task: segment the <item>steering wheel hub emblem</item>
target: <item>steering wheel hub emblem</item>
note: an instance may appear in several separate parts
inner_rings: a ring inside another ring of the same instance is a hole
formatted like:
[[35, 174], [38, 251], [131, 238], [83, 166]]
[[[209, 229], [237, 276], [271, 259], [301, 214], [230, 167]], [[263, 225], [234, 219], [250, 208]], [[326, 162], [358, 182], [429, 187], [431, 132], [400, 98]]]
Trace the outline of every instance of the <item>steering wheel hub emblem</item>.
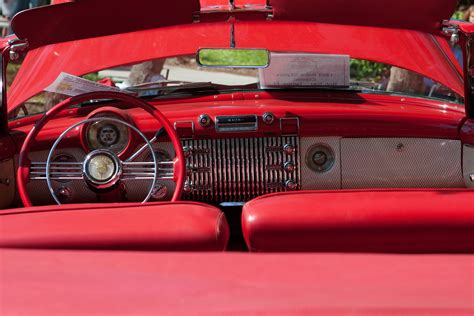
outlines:
[[99, 150], [95, 150], [86, 156], [83, 166], [83, 176], [86, 181], [93, 186], [99, 189], [104, 188], [108, 188], [116, 184], [121, 174], [121, 163], [117, 156], [112, 151], [101, 149]]

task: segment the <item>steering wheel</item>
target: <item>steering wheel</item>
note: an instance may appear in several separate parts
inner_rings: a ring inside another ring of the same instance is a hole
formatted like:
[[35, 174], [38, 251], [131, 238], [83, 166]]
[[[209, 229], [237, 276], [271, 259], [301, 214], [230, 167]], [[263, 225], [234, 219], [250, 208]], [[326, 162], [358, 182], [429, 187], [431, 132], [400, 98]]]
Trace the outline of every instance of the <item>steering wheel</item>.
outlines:
[[[45, 113], [41, 119], [37, 122], [28, 134], [22, 146], [19, 156], [19, 166], [17, 172], [17, 179], [19, 194], [25, 207], [30, 207], [32, 204], [25, 186], [30, 180], [30, 170], [34, 164], [38, 166], [39, 163], [32, 163], [28, 158], [31, 147], [36, 137], [44, 126], [61, 111], [77, 104], [92, 100], [113, 100], [122, 102], [131, 106], [143, 109], [156, 119], [165, 130], [170, 138], [175, 151], [176, 156], [171, 163], [173, 170], [172, 180], [177, 184], [171, 202], [179, 200], [182, 194], [186, 173], [186, 163], [181, 143], [178, 135], [168, 120], [161, 112], [144, 101], [129, 94], [118, 92], [92, 92], [70, 98], [58, 104]], [[60, 140], [70, 131], [79, 125], [104, 120], [123, 124], [141, 136], [151, 152], [153, 162], [141, 163], [133, 163], [121, 161], [115, 153], [106, 149], [97, 149], [87, 154], [83, 162], [67, 166], [81, 172], [81, 178], [90, 186], [98, 190], [105, 190], [115, 186], [119, 181], [127, 175], [127, 169], [139, 169], [146, 172], [153, 181], [146, 197], [141, 203], [147, 202], [151, 196], [157, 179], [157, 173], [160, 165], [150, 142], [141, 131], [134, 126], [124, 121], [112, 118], [97, 117], [83, 120], [68, 127], [59, 137], [51, 148], [46, 163], [40, 163], [43, 167], [37, 167], [45, 171], [45, 180], [52, 195], [57, 204], [61, 204], [54, 191], [51, 184], [51, 174], [55, 167], [51, 161], [52, 155]]]

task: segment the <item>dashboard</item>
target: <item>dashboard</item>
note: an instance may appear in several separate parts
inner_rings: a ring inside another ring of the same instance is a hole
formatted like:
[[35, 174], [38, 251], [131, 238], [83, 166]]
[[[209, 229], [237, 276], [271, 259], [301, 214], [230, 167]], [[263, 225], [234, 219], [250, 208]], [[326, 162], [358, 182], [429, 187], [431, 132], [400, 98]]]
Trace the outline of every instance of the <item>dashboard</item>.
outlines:
[[[268, 193], [301, 190], [330, 190], [374, 188], [455, 188], [472, 187], [471, 175], [474, 171], [474, 148], [463, 144], [460, 140], [435, 137], [362, 137], [343, 135], [309, 135], [303, 132], [302, 119], [298, 116], [282, 116], [269, 112], [254, 114], [230, 115], [209, 115], [201, 113], [188, 120], [173, 120], [174, 128], [180, 136], [187, 163], [187, 168], [183, 199], [217, 204], [226, 202], [241, 203]], [[124, 158], [139, 150], [135, 158], [137, 162], [152, 162], [149, 150], [140, 151], [142, 146], [130, 129], [115, 122], [100, 121], [83, 125], [80, 129], [80, 147], [64, 147], [56, 150], [52, 161], [74, 163], [83, 161], [88, 152], [95, 149], [106, 148]], [[80, 178], [65, 180], [52, 176], [52, 187], [63, 203], [86, 202], [97, 202], [97, 197]], [[120, 183], [120, 200], [142, 201], [150, 188], [151, 181], [137, 174], [135, 178]], [[27, 188], [34, 204], [49, 204], [53, 202], [44, 179], [44, 168], [34, 174]], [[166, 177], [171, 171], [166, 168], [159, 168], [158, 175], [164, 175], [153, 188], [152, 201], [170, 200], [176, 184]], [[171, 162], [175, 154], [172, 144], [164, 136], [153, 143], [153, 149], [159, 162]], [[114, 118], [138, 125], [142, 122], [125, 111], [103, 108], [91, 113], [88, 117]], [[30, 153], [31, 161], [46, 161], [48, 150], [38, 150]], [[56, 170], [57, 174], [66, 174], [72, 171], [66, 166], [61, 170]], [[146, 132], [150, 137], [158, 133], [159, 128]]]

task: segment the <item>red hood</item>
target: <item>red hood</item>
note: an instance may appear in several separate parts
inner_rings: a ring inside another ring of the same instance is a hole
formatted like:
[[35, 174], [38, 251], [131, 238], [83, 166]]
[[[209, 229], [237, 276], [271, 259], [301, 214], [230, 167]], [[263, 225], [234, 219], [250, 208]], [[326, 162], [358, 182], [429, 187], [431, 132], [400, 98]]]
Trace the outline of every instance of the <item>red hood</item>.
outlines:
[[[93, 37], [109, 35], [166, 26], [184, 24], [202, 20], [226, 20], [230, 15], [240, 19], [257, 18], [264, 21], [268, 15], [256, 15], [255, 11], [267, 12], [275, 20], [299, 21], [405, 29], [409, 29], [438, 34], [442, 21], [450, 18], [456, 7], [457, 0], [400, 0], [387, 2], [378, 0], [330, 0], [235, 0], [236, 10], [230, 9], [228, 0], [177, 0], [173, 1], [155, 0], [134, 0], [132, 6], [129, 0], [78, 0], [72, 2], [38, 8], [21, 12], [13, 19], [12, 26], [19, 39], [27, 39], [31, 49], [49, 44]], [[31, 27], [36, 24], [42, 27]]]

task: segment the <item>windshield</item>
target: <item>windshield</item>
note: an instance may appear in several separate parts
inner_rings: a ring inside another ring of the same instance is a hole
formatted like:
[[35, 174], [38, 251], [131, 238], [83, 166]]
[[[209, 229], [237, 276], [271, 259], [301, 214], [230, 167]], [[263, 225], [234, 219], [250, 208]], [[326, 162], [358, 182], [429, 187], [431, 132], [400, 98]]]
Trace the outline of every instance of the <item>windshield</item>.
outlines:
[[[417, 97], [437, 99], [449, 102], [462, 103], [462, 97], [443, 85], [410, 71], [385, 64], [349, 58], [347, 67], [348, 71], [347, 80], [342, 84], [337, 83], [334, 78], [338, 78], [337, 71], [332, 68], [325, 69], [318, 72], [309, 72], [304, 75], [314, 81], [317, 76], [317, 84], [304, 85], [294, 84], [279, 84], [271, 86], [264, 84], [268, 78], [269, 70], [245, 69], [238, 69], [218, 67], [213, 68], [201, 67], [197, 64], [194, 56], [182, 56], [165, 59], [157, 59], [100, 71], [84, 75], [83, 78], [106, 85], [125, 90], [133, 91], [141, 97], [152, 98], [162, 98], [168, 96], [185, 96], [212, 93], [224, 93], [234, 91], [241, 91], [278, 89], [293, 90], [297, 93], [301, 89], [334, 89], [352, 91], [363, 93], [398, 94]], [[42, 113], [68, 97], [58, 93], [43, 91], [25, 102], [9, 115], [11, 119]], [[290, 77], [289, 67], [273, 71], [272, 76]], [[277, 64], [277, 55], [290, 55], [288, 54], [272, 54], [273, 65]]]

